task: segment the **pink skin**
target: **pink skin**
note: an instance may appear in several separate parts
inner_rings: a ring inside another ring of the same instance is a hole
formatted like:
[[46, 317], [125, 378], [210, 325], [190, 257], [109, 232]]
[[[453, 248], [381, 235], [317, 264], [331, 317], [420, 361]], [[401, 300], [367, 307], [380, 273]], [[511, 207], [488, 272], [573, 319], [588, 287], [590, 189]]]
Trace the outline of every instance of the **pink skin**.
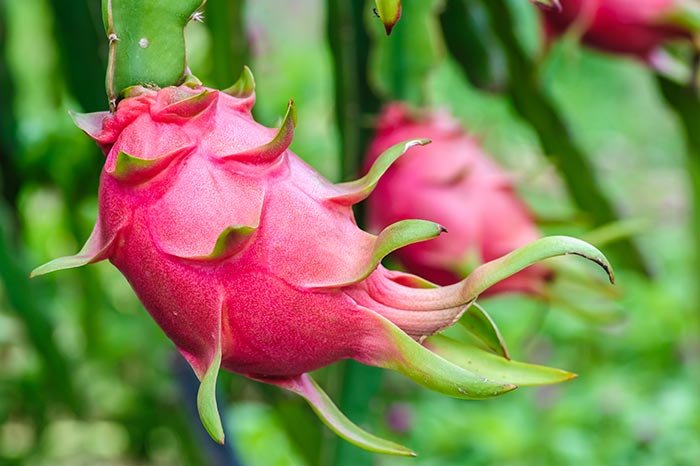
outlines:
[[[538, 261], [564, 254], [579, 254], [602, 265], [613, 279], [611, 269], [599, 250], [571, 237], [549, 237], [483, 266], [460, 283], [441, 288], [414, 275], [387, 270], [379, 263], [384, 256], [402, 247], [437, 237], [445, 227], [426, 220], [406, 220], [390, 225], [376, 236], [358, 229], [351, 207], [371, 194], [383, 172], [412, 146], [427, 144], [426, 140], [403, 141], [384, 151], [366, 177], [349, 183], [330, 184], [288, 149], [294, 133], [294, 110], [292, 102], [279, 130], [262, 127], [249, 114], [254, 101], [252, 76], [246, 67], [240, 80], [226, 93], [190, 84], [158, 90], [131, 88], [114, 113], [73, 115], [75, 122], [101, 145], [106, 157], [99, 190], [99, 215], [92, 234], [79, 254], [53, 260], [31, 272], [35, 276], [109, 259], [126, 277], [150, 314], [182, 353], [201, 380], [196, 402], [204, 427], [216, 441], [224, 442], [224, 432], [216, 404], [216, 378], [220, 367], [294, 392], [305, 398], [324, 422], [340, 436], [371, 451], [411, 456], [411, 450], [363, 431], [344, 416], [307, 373], [344, 358], [397, 371], [429, 388], [454, 397], [476, 399], [496, 396], [517, 388], [516, 383], [553, 383], [571, 379], [569, 372], [505, 361], [517, 367], [471, 366], [485, 355], [454, 363], [439, 355], [455, 345], [445, 343], [435, 352], [422, 344], [425, 338], [455, 323], [485, 289]], [[455, 181], [451, 166], [423, 165], [429, 187], [443, 191], [468, 177], [461, 173]], [[464, 166], [478, 173], [484, 189], [495, 186], [495, 192], [508, 193], [507, 179], [488, 163], [475, 162]], [[491, 233], [518, 226], [514, 212], [507, 220], [484, 221]], [[459, 162], [452, 131], [438, 146], [452, 162]], [[499, 255], [511, 249], [499, 240], [485, 249], [487, 255]], [[499, 199], [493, 209], [511, 209], [514, 203]], [[496, 330], [487, 328], [476, 336], [489, 341]], [[481, 231], [468, 223], [464, 231]]]
[[582, 30], [582, 41], [591, 46], [608, 52], [631, 55], [648, 61], [653, 52], [666, 41], [690, 36], [680, 28], [661, 23], [676, 5], [677, 0], [561, 0], [562, 12], [555, 9], [541, 11], [549, 38], [563, 34], [568, 29], [577, 23]]
[[[373, 365], [398, 356], [381, 315], [403, 327], [417, 340], [447, 325], [463, 312], [465, 303], [442, 309], [412, 312], [410, 303], [398, 307], [384, 304], [379, 287], [369, 289], [367, 283], [405, 279], [391, 298], [411, 290], [411, 276], [388, 271], [380, 266], [365, 280], [358, 276], [377, 239], [356, 226], [350, 205], [332, 199], [343, 192], [321, 177], [284, 146], [270, 157], [261, 155], [277, 131], [256, 124], [249, 115], [253, 98], [238, 99], [216, 90], [194, 102], [183, 100], [206, 90], [183, 87], [152, 91], [142, 90], [140, 95], [123, 100], [115, 114], [106, 116], [95, 136], [107, 154], [99, 195], [100, 217], [97, 228], [106, 257], [124, 274], [149, 312], [202, 378], [221, 343], [223, 368], [259, 379], [294, 377], [344, 358], [354, 358]], [[220, 234], [228, 227], [243, 225], [255, 228], [251, 235], [237, 242], [221, 256], [210, 258]], [[153, 168], [118, 177], [117, 160], [120, 152], [150, 161], [168, 155]]]
[[[477, 142], [465, 134], [458, 123], [444, 113], [414, 115], [407, 107], [400, 103], [393, 103], [385, 109], [379, 123], [376, 136], [369, 150], [366, 162], [368, 167], [383, 150], [399, 141], [420, 136], [432, 139], [431, 145], [416, 148], [396, 162], [383, 177], [369, 200], [367, 210], [370, 229], [377, 231], [394, 222], [408, 218], [425, 218], [445, 226], [449, 233], [431, 241], [411, 245], [397, 251], [396, 255], [409, 271], [441, 285], [453, 283], [463, 278], [464, 270], [471, 264], [491, 261], [537, 239], [540, 235], [527, 208], [518, 198], [508, 177], [482, 150]], [[501, 282], [490, 289], [489, 293], [508, 292], [521, 292], [534, 293], [541, 289], [549, 273], [545, 267], [533, 266]]]

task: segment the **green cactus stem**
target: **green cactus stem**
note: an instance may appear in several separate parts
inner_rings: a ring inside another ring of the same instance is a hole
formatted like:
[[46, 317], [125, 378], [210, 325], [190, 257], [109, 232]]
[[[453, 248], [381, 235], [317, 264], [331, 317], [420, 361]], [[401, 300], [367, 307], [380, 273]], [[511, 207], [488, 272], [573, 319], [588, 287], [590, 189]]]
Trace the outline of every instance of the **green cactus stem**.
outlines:
[[206, 0], [102, 0], [103, 20], [109, 44], [108, 65], [106, 79], [106, 87], [111, 111], [113, 110], [122, 91], [132, 86], [162, 87], [179, 84], [191, 75], [187, 63], [184, 28], [191, 21], [200, 21], [204, 18], [201, 12]]
[[247, 63], [249, 63], [250, 53], [245, 24], [246, 0], [208, 0], [206, 6], [206, 25], [211, 37], [211, 68], [210, 78], [216, 88], [222, 89], [229, 85], [231, 76], [236, 73]]

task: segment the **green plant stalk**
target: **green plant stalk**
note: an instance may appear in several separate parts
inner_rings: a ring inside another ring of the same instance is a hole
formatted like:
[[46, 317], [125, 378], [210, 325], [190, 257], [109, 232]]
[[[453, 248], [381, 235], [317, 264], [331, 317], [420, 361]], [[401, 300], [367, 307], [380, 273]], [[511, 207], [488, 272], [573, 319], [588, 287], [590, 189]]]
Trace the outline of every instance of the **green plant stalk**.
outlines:
[[[700, 97], [697, 91], [693, 86], [680, 84], [668, 78], [658, 75], [657, 80], [662, 93], [669, 107], [676, 115], [684, 131], [686, 147], [686, 165], [691, 192], [692, 212], [692, 236], [694, 243], [693, 269], [696, 283], [700, 283]], [[697, 312], [700, 312], [700, 292], [693, 286], [693, 302]]]
[[488, 26], [488, 20], [483, 5], [477, 0], [447, 0], [444, 4], [444, 8], [439, 17], [442, 28], [444, 43], [452, 56], [458, 63], [473, 86], [488, 91], [502, 91], [505, 87], [507, 81], [505, 57], [492, 30]]
[[[367, 1], [326, 0], [327, 35], [332, 54], [335, 88], [336, 118], [341, 142], [342, 174], [343, 179], [355, 178], [360, 170], [361, 161], [372, 133], [371, 127], [363, 122], [368, 121], [368, 116], [376, 113], [380, 105], [368, 83], [368, 70], [370, 39], [364, 24], [365, 8], [372, 8]], [[339, 408], [355, 422], [361, 425], [367, 421], [369, 415], [368, 406], [376, 394], [381, 383], [381, 372], [353, 361], [348, 361], [340, 364], [340, 387]], [[329, 439], [331, 458], [324, 456], [325, 463], [337, 466], [353, 466], [361, 464], [371, 464], [371, 454], [334, 437]], [[359, 212], [358, 218], [363, 218]]]
[[[393, 35], [389, 38], [381, 38], [394, 42], [394, 46], [391, 55], [392, 70], [391, 77], [392, 90], [394, 93], [392, 97], [396, 99], [405, 101], [409, 98], [408, 83], [406, 77], [406, 35], [411, 31], [407, 31], [405, 22], [402, 24], [397, 24], [393, 30]], [[408, 0], [407, 3], [410, 9], [411, 0]], [[421, 91], [418, 95], [422, 95]]]
[[21, 184], [19, 176], [14, 176], [14, 158], [18, 151], [17, 126], [14, 116], [14, 87], [7, 61], [6, 32], [7, 28], [4, 2], [0, 4], [0, 186], [3, 196], [11, 205], [15, 205]]
[[379, 104], [368, 84], [368, 52], [370, 45], [370, 39], [365, 29], [364, 20], [364, 8], [369, 5], [362, 1], [327, 0], [327, 36], [332, 53], [335, 88], [335, 112], [341, 142], [342, 178], [349, 179], [357, 177], [365, 148], [373, 131], [367, 122], [369, 116], [374, 114], [379, 109]]
[[250, 54], [245, 25], [245, 0], [207, 0], [204, 23], [210, 32], [212, 45], [211, 54], [212, 65], [211, 76], [214, 87], [223, 89], [231, 85], [240, 72], [243, 66], [249, 64]]
[[384, 99], [399, 100], [415, 106], [423, 106], [426, 102], [426, 84], [430, 74], [441, 57], [443, 50], [439, 35], [439, 25], [434, 15], [437, 4], [435, 0], [406, 0], [402, 2], [404, 14], [402, 20], [395, 28], [390, 37], [385, 35], [373, 17], [367, 23], [372, 41], [372, 49], [370, 55], [370, 73], [369, 78], [373, 89]]
[[153, 86], [164, 87], [183, 83], [191, 74], [188, 68], [184, 30], [189, 21], [202, 21], [201, 9], [206, 0], [102, 0], [102, 15], [106, 34], [109, 41], [108, 63], [105, 83], [111, 111], [115, 109], [118, 98], [125, 89], [132, 86]]
[[105, 75], [106, 67], [99, 7], [94, 0], [51, 0], [50, 5], [55, 19], [54, 24], [54, 37], [59, 47], [63, 72], [72, 95], [78, 102], [84, 112], [92, 112], [104, 109], [104, 93], [103, 80]]
[[[504, 0], [480, 0], [489, 14], [491, 27], [503, 46], [510, 80], [508, 90], [515, 110], [536, 132], [544, 152], [550, 159], [561, 175], [574, 202], [589, 215], [593, 226], [600, 226], [616, 221], [618, 217], [614, 205], [605, 194], [585, 153], [575, 142], [564, 119], [539, 82], [538, 69], [523, 48], [515, 34], [515, 26], [511, 12]], [[636, 244], [630, 239], [625, 239], [609, 247], [615, 262], [644, 273], [651, 274], [643, 255]]]

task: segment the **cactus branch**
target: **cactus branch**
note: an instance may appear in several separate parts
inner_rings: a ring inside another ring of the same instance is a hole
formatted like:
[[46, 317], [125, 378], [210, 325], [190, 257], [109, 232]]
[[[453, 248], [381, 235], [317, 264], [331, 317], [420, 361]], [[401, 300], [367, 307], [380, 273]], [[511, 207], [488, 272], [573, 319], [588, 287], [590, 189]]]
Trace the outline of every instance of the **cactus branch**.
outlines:
[[186, 48], [184, 31], [187, 24], [193, 21], [201, 21], [203, 17], [201, 11], [205, 0], [173, 0], [167, 3], [167, 8], [162, 7], [165, 2], [157, 0], [102, 0], [103, 20], [106, 34], [109, 41], [108, 65], [106, 79], [107, 93], [111, 110], [115, 109], [117, 101], [124, 90], [130, 86], [163, 87], [181, 84], [184, 80], [195, 81], [187, 65]]
[[107, 4], [107, 26], [106, 31], [109, 42], [108, 65], [106, 76], [106, 87], [110, 111], [114, 111], [116, 107], [116, 92], [114, 86], [114, 78], [116, 57], [116, 53], [118, 38], [115, 32], [114, 27], [112, 0], [106, 0]]

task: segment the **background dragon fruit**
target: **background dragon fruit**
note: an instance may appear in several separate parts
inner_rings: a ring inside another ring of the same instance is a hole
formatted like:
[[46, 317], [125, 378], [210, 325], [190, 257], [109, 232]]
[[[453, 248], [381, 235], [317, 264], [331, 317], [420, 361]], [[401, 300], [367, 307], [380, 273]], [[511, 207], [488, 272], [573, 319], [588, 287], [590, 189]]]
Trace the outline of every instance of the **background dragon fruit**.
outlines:
[[560, 0], [561, 9], [542, 9], [546, 33], [550, 36], [559, 36], [571, 28], [579, 30], [584, 43], [610, 52], [634, 55], [642, 59], [650, 59], [655, 50], [669, 40], [690, 38], [690, 33], [685, 21], [684, 11], [693, 7], [692, 1], [678, 0]]
[[433, 389], [459, 398], [485, 398], [508, 392], [520, 385], [560, 382], [573, 376], [564, 371], [500, 362], [516, 369], [516, 375], [478, 362], [496, 357], [488, 353], [453, 363], [437, 355], [442, 351], [453, 356], [460, 343], [445, 339], [429, 342], [435, 353], [419, 343], [459, 320], [482, 291], [536, 261], [561, 254], [581, 254], [611, 270], [602, 254], [584, 242], [564, 237], [549, 237], [478, 268], [464, 281], [441, 289], [416, 276], [387, 270], [379, 263], [385, 255], [405, 245], [433, 238], [446, 230], [439, 223], [409, 219], [391, 225], [376, 236], [363, 232], [354, 222], [352, 206], [370, 195], [383, 172], [410, 147], [429, 143], [419, 138], [388, 147], [361, 180], [334, 185], [328, 182], [288, 150], [294, 133], [295, 112], [292, 102], [278, 131], [258, 125], [249, 114], [254, 101], [253, 78], [246, 68], [239, 82], [225, 92], [204, 88], [197, 81], [158, 90], [131, 88], [114, 113], [75, 115], [75, 122], [99, 143], [106, 155], [99, 195], [99, 216], [91, 237], [78, 255], [53, 261], [35, 270], [34, 275], [108, 259], [124, 274], [146, 308], [192, 366], [202, 383], [198, 398], [200, 417], [213, 438], [223, 443], [223, 430], [217, 412], [214, 388], [220, 367], [303, 395], [338, 434], [366, 448], [387, 453], [411, 455], [412, 451], [361, 431], [339, 412], [306, 373], [342, 359], [352, 358], [367, 364], [393, 369]]
[[[376, 133], [366, 158], [367, 168], [389, 147], [401, 141], [422, 135], [431, 139], [431, 145], [418, 148], [399, 160], [384, 176], [368, 201], [367, 215], [370, 229], [378, 231], [395, 222], [411, 218], [425, 218], [445, 226], [450, 233], [432, 241], [410, 245], [395, 253], [407, 270], [442, 285], [456, 282], [479, 264], [496, 259], [541, 237], [527, 206], [517, 197], [511, 179], [481, 148], [478, 141], [466, 134], [459, 123], [444, 111], [435, 112], [414, 110], [401, 103], [392, 103], [385, 108], [377, 126]], [[489, 293], [515, 291], [535, 293], [543, 287], [550, 274], [544, 266], [533, 266], [493, 286]]]

